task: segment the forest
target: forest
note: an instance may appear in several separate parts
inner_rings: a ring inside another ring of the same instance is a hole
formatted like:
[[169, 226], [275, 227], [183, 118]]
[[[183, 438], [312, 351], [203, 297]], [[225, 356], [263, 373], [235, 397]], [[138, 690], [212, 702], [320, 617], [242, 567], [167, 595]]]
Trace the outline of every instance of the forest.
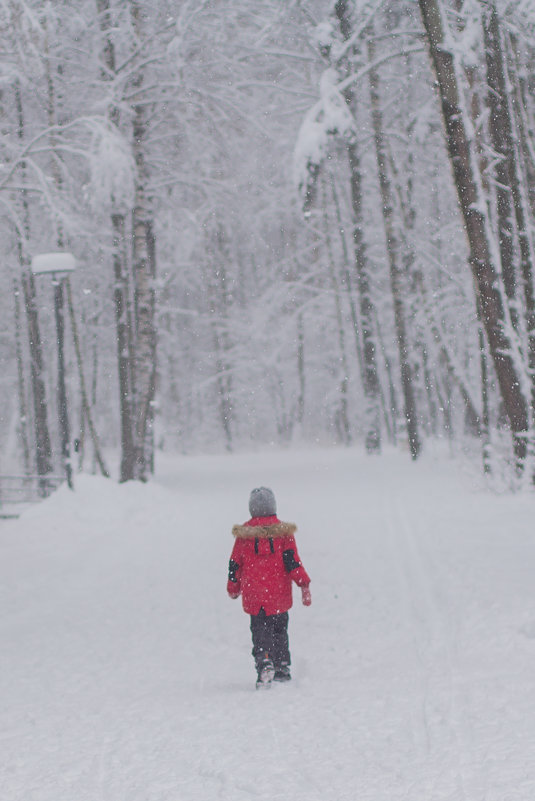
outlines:
[[0, 472], [45, 476], [90, 470], [124, 480], [149, 480], [160, 451], [187, 454], [313, 444], [356, 444], [372, 456], [393, 445], [415, 461], [431, 442], [445, 441], [451, 453], [467, 455], [483, 473], [514, 486], [532, 483], [535, 470], [535, 5], [529, 0], [221, 0], [0, 0], [0, 224], [2, 241], [0, 347], [2, 398]]

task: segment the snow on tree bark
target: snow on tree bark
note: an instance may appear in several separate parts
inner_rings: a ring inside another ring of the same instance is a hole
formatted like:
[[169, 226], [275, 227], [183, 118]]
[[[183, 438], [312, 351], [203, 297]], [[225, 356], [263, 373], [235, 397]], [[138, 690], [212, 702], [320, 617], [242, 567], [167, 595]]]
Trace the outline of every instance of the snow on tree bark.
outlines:
[[491, 232], [473, 164], [473, 158], [466, 130], [465, 115], [462, 108], [454, 57], [445, 39], [444, 28], [441, 6], [438, 0], [419, 0], [419, 6], [428, 40], [431, 58], [437, 79], [448, 151], [452, 167], [455, 185], [470, 249], [470, 264], [481, 308], [482, 317], [505, 409], [512, 430], [514, 451], [519, 465], [523, 464], [527, 452], [528, 408], [523, 389], [523, 380], [511, 343], [512, 326], [507, 321], [501, 290], [500, 281], [491, 257]]
[[[133, 153], [136, 167], [134, 208], [132, 214], [132, 263], [134, 287], [135, 342], [133, 372], [134, 427], [135, 437], [134, 445], [136, 478], [146, 482], [153, 467], [154, 451], [153, 425], [156, 373], [155, 281], [156, 265], [154, 233], [151, 204], [148, 192], [149, 171], [145, 155], [149, 108], [141, 93], [144, 81], [143, 69], [139, 67], [136, 71], [133, 80], [134, 97], [132, 134], [133, 140]], [[134, 29], [139, 43], [143, 40], [143, 12], [137, 0], [131, 0], [130, 9]]]
[[[403, 268], [400, 263], [400, 243], [394, 221], [394, 199], [388, 169], [388, 159], [379, 94], [379, 77], [376, 69], [372, 68], [369, 72], [373, 130], [384, 227], [386, 249], [389, 266], [390, 282], [394, 311], [395, 328], [401, 375], [401, 384], [404, 401], [404, 411], [410, 452], [413, 459], [418, 458], [421, 450], [421, 443], [419, 435], [415, 394], [413, 383], [413, 370], [410, 362], [409, 343], [407, 333]], [[369, 61], [372, 65], [375, 60], [375, 44], [371, 38], [368, 42]]]
[[[530, 403], [531, 411], [531, 425], [535, 420], [535, 300], [533, 286], [533, 269], [534, 251], [530, 227], [528, 223], [529, 205], [522, 188], [519, 147], [515, 144], [519, 139], [512, 102], [512, 94], [506, 90], [513, 83], [508, 75], [503, 36], [495, 2], [491, 0], [483, 13], [489, 90], [489, 104], [492, 110], [491, 119], [491, 129], [494, 134], [493, 144], [500, 158], [496, 166], [497, 192], [508, 194], [507, 213], [515, 218], [520, 256], [520, 269], [524, 298], [524, 313], [527, 343], [528, 374], [531, 387]], [[500, 246], [502, 249], [502, 238], [513, 240], [512, 219], [506, 229], [500, 232]], [[502, 262], [502, 274], [516, 283], [516, 276], [512, 275], [513, 265], [508, 266]], [[533, 435], [531, 431], [531, 448]]]
[[20, 297], [20, 287], [19, 282], [15, 279], [13, 292], [14, 300], [14, 322], [15, 348], [17, 368], [17, 379], [19, 410], [19, 431], [22, 445], [24, 470], [27, 474], [31, 474], [31, 465], [30, 444], [28, 430], [28, 410], [26, 394], [26, 382], [25, 378], [22, 339], [21, 310]]
[[[135, 442], [137, 433], [135, 429], [134, 370], [135, 334], [131, 306], [131, 289], [128, 272], [128, 260], [126, 252], [126, 225], [124, 203], [120, 203], [114, 191], [110, 199], [111, 209], [113, 289], [115, 316], [117, 355], [121, 441], [120, 481], [124, 482], [138, 477], [136, 463], [139, 453], [136, 449]], [[102, 78], [109, 83], [117, 78], [115, 45], [112, 36], [113, 22], [109, 0], [97, 0], [100, 28], [103, 35], [102, 50], [105, 67]], [[119, 106], [113, 101], [107, 111], [111, 124], [118, 129], [121, 121]]]
[[[367, 452], [374, 453], [381, 450], [380, 412], [380, 386], [377, 372], [375, 335], [373, 325], [375, 313], [371, 292], [370, 269], [363, 230], [362, 197], [362, 178], [359, 153], [356, 137], [351, 137], [346, 143], [350, 177], [351, 203], [353, 218], [353, 228], [352, 233], [354, 253], [354, 266], [357, 277], [360, 307], [360, 317], [362, 344], [362, 364], [364, 393], [365, 397], [366, 435], [365, 440]], [[334, 8], [344, 42], [348, 43], [354, 32], [352, 6], [345, 0], [338, 0]], [[356, 116], [356, 101], [353, 86], [349, 85], [343, 91], [343, 96], [354, 117]], [[347, 53], [340, 61], [338, 66], [342, 79], [351, 75], [352, 66]]]
[[[26, 164], [23, 159], [19, 165], [22, 187], [20, 198], [22, 228], [19, 232], [17, 245], [19, 264], [22, 272], [21, 281], [27, 324], [30, 359], [30, 368], [33, 404], [33, 413], [36, 456], [36, 467], [38, 475], [43, 476], [52, 472], [52, 453], [48, 422], [48, 415], [44, 374], [43, 356], [34, 278], [30, 269], [28, 256], [25, 251], [30, 235], [30, 213], [27, 192], [25, 188], [26, 180]], [[25, 141], [25, 133], [24, 111], [20, 84], [17, 80], [14, 88], [17, 117], [17, 136], [21, 146]]]

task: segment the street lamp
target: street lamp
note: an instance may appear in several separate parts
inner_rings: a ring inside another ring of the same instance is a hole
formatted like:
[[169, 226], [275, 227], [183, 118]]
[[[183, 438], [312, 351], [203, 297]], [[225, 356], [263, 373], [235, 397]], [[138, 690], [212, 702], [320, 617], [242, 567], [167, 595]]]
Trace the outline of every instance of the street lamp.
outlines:
[[51, 274], [54, 288], [54, 300], [58, 361], [58, 382], [57, 393], [58, 417], [61, 440], [61, 452], [63, 467], [69, 488], [73, 489], [72, 474], [72, 468], [70, 458], [70, 436], [65, 378], [64, 349], [64, 296], [63, 289], [65, 276], [75, 269], [76, 263], [74, 256], [67, 252], [54, 252], [35, 255], [32, 260], [31, 267], [33, 275]]

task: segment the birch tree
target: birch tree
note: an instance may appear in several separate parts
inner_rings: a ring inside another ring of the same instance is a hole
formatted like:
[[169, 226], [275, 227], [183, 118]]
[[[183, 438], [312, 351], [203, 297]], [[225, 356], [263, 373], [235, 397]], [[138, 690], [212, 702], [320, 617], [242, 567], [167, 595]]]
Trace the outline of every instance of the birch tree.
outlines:
[[[134, 449], [132, 352], [133, 344], [132, 315], [130, 299], [130, 286], [127, 270], [125, 207], [129, 199], [128, 181], [119, 193], [114, 186], [109, 199], [112, 236], [113, 289], [115, 314], [119, 399], [120, 438], [121, 444], [120, 478], [123, 482], [135, 478], [135, 453]], [[113, 86], [107, 112], [111, 124], [118, 132], [120, 124], [119, 98], [114, 98], [114, 87], [117, 76], [116, 49], [112, 36], [113, 16], [109, 0], [97, 0], [96, 5], [100, 29], [102, 33], [102, 80]]]

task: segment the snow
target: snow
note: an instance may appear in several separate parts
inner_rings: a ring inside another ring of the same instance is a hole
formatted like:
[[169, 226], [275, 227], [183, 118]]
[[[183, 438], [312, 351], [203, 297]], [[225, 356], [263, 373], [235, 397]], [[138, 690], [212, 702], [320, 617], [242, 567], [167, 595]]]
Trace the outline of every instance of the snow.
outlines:
[[76, 262], [74, 256], [68, 252], [54, 252], [39, 254], [33, 257], [31, 265], [33, 274], [50, 273], [61, 273], [70, 272], [74, 270], [76, 266]]
[[294, 184], [302, 195], [309, 189], [310, 174], [315, 165], [320, 165], [325, 157], [329, 146], [329, 137], [338, 135], [345, 139], [350, 140], [356, 137], [355, 121], [339, 88], [337, 71], [330, 67], [322, 73], [319, 86], [320, 94], [320, 99], [307, 113], [300, 128], [294, 150], [293, 166]]
[[90, 194], [91, 202], [94, 209], [108, 208], [111, 204], [116, 209], [123, 211], [133, 208], [134, 200], [134, 176], [136, 168], [134, 159], [130, 152], [130, 147], [124, 136], [114, 125], [96, 125], [88, 155], [90, 175], [89, 185], [85, 188]]
[[[0, 797], [9, 801], [277, 801], [529, 801], [535, 797], [535, 681], [535, 584], [533, 580], [535, 499], [530, 493], [491, 495], [465, 467], [437, 451], [414, 464], [401, 452], [368, 459], [358, 449], [318, 449], [225, 456], [160, 457], [157, 479], [148, 485], [119, 484], [97, 477], [78, 475], [74, 494], [65, 487], [17, 520], [0, 523], [0, 739]], [[298, 523], [298, 549], [311, 578], [313, 605], [307, 609], [296, 603], [289, 616], [294, 681], [256, 693], [247, 615], [225, 593], [232, 524], [246, 519], [248, 491], [261, 483], [274, 488], [281, 518]]]

